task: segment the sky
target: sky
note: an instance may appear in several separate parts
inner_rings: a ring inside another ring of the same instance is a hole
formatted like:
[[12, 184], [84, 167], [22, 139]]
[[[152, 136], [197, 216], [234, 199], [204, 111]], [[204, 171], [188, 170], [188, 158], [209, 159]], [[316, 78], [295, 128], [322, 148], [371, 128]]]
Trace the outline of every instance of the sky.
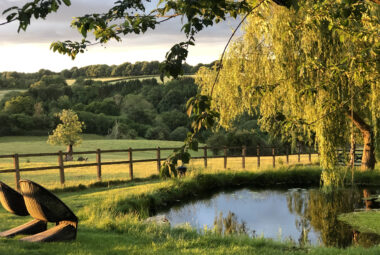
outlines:
[[[72, 0], [72, 5], [68, 7], [61, 7], [57, 13], [53, 13], [44, 20], [33, 20], [27, 30], [17, 33], [18, 21], [0, 27], [0, 72], [8, 71], [29, 72], [35, 72], [41, 69], [48, 69], [54, 71], [60, 71], [64, 69], [69, 69], [75, 66], [80, 67], [95, 64], [119, 65], [125, 62], [148, 61], [156, 60], [163, 61], [166, 53], [175, 43], [185, 40], [185, 35], [180, 31], [182, 26], [180, 16], [158, 26], [155, 30], [148, 30], [145, 34], [124, 36], [122, 42], [112, 42], [102, 46], [92, 46], [83, 54], [78, 55], [74, 61], [66, 55], [55, 54], [49, 48], [52, 41], [81, 40], [80, 34], [69, 25], [74, 17], [90, 13], [103, 12], [109, 9], [116, 0]], [[195, 65], [199, 63], [209, 63], [219, 58], [227, 41], [238, 21], [231, 19], [199, 32], [196, 37], [196, 46], [189, 48], [188, 64]], [[6, 9], [13, 6], [22, 6], [28, 0], [0, 0], [0, 15]], [[158, 1], [153, 0], [147, 8], [154, 8]], [[5, 21], [6, 15], [1, 15], [0, 23]]]

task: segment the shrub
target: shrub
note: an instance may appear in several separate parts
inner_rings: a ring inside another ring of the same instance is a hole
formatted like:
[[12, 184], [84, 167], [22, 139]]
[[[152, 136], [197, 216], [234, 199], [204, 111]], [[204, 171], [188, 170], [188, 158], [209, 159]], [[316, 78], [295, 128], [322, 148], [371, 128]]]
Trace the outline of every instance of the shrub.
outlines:
[[126, 124], [124, 123], [120, 123], [119, 121], [115, 121], [114, 124], [107, 137], [111, 138], [112, 139], [134, 139], [138, 137], [138, 132]]
[[176, 141], [184, 141], [186, 138], [189, 131], [186, 127], [180, 126], [181, 127], [177, 127], [174, 131], [171, 132], [169, 136], [169, 140]]
[[145, 136], [146, 139], [159, 140], [167, 140], [169, 136], [170, 131], [167, 127], [159, 126], [157, 127], [151, 127], [147, 129]]

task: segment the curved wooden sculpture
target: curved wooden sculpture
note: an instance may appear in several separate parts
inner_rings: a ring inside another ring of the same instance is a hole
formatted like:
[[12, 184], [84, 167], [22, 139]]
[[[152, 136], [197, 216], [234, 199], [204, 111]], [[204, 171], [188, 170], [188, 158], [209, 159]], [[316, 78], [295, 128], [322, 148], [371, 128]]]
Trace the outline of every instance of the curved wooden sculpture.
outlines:
[[[29, 214], [25, 205], [24, 199], [22, 195], [8, 186], [4, 183], [0, 181], [0, 202], [4, 208], [6, 210], [16, 215], [21, 216], [28, 216]], [[47, 230], [47, 223], [40, 220], [36, 219], [22, 225], [0, 233], [0, 237], [12, 237], [16, 235], [21, 235], [19, 234], [28, 235], [35, 234]]]
[[55, 222], [56, 226], [43, 232], [21, 239], [25, 241], [36, 242], [62, 241], [69, 240], [75, 240], [77, 231], [78, 219], [75, 215], [62, 201], [49, 191], [34, 182], [27, 180], [21, 180], [20, 183], [21, 192], [24, 198], [25, 204], [30, 215], [37, 220], [48, 222]]

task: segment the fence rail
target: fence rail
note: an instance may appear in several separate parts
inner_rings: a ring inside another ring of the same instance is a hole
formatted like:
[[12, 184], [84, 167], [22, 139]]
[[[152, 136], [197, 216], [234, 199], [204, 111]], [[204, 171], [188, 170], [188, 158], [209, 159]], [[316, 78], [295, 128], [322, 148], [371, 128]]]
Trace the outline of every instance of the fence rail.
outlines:
[[[179, 148], [163, 148], [157, 147], [155, 148], [142, 148], [134, 149], [130, 148], [122, 150], [104, 150], [98, 149], [94, 151], [79, 151], [71, 153], [74, 155], [95, 154], [96, 156], [96, 162], [92, 163], [70, 164], [70, 160], [65, 163], [64, 158], [68, 153], [60, 151], [55, 153], [40, 153], [22, 154], [0, 155], [0, 159], [13, 159], [13, 168], [0, 170], [0, 173], [15, 173], [16, 188], [19, 189], [20, 172], [51, 170], [58, 169], [59, 173], [61, 186], [65, 184], [65, 169], [70, 168], [75, 168], [95, 166], [97, 170], [96, 173], [98, 182], [102, 180], [102, 166], [108, 165], [127, 164], [129, 165], [129, 176], [132, 181], [134, 177], [133, 172], [133, 163], [150, 162], [157, 162], [157, 171], [159, 172], [161, 166], [161, 162], [167, 159], [161, 157], [161, 151], [173, 150]], [[257, 167], [260, 168], [261, 163], [260, 158], [264, 156], [272, 156], [272, 166], [276, 167], [276, 157], [281, 156], [286, 156], [286, 163], [289, 164], [289, 155], [298, 155], [298, 162], [301, 162], [301, 148], [299, 145], [296, 153], [289, 153], [289, 149], [270, 147], [248, 147], [244, 146], [240, 147], [210, 147], [205, 146], [199, 147], [199, 151], [203, 150], [203, 156], [192, 157], [192, 159], [204, 159], [204, 167], [208, 167], [208, 159], [217, 158], [223, 158], [223, 165], [226, 170], [229, 158], [241, 158], [242, 169], [246, 169], [246, 157], [257, 157]], [[58, 165], [54, 166], [36, 167], [20, 168], [19, 161], [21, 157], [43, 157], [46, 156], [57, 156]], [[122, 152], [128, 153], [128, 160], [112, 161], [102, 162], [102, 155], [108, 153], [119, 153]], [[156, 158], [133, 160], [133, 152], [146, 152], [149, 151], [156, 151]], [[311, 155], [318, 153], [310, 148], [302, 150], [302, 154], [308, 154], [309, 162], [311, 162]], [[211, 150], [214, 151], [221, 150], [224, 155], [210, 155], [207, 153]], [[248, 155], [247, 150], [254, 151], [253, 155]], [[237, 149], [241, 153], [236, 153]]]

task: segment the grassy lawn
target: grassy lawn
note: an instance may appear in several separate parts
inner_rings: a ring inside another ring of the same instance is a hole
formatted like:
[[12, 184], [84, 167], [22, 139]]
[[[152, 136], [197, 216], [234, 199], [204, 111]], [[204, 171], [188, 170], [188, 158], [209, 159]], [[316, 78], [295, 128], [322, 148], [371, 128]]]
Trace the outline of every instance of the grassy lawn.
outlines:
[[378, 211], [367, 211], [363, 212], [355, 212], [351, 213], [343, 214], [339, 216], [339, 219], [354, 227], [356, 229], [361, 232], [370, 233], [374, 233], [380, 235], [380, 212]]
[[[115, 82], [131, 80], [140, 79], [138, 80], [150, 79], [154, 78], [160, 81], [160, 76], [158, 75], [141, 75], [139, 76], [134, 76], [116, 77], [108, 77], [92, 78], [88, 78], [85, 80], [90, 80], [90, 79], [95, 81], [108, 82], [112, 83]], [[74, 79], [66, 79], [66, 83], [70, 86], [74, 84], [76, 80]]]
[[[111, 77], [91, 78], [87, 78], [95, 81], [99, 81], [113, 83], [121, 81], [125, 81], [139, 79], [139, 80], [152, 79], [152, 78], [156, 79], [158, 83], [162, 83], [162, 82], [159, 75], [138, 75], [140, 76], [136, 76], [116, 77]], [[75, 83], [75, 79], [66, 79], [66, 83], [70, 86], [74, 84]], [[163, 82], [167, 82], [171, 80], [172, 78], [165, 77]], [[193, 75], [183, 75], [183, 77], [193, 77]]]
[[[352, 247], [345, 249], [314, 247], [297, 247], [292, 244], [259, 238], [252, 239], [244, 235], [239, 235], [223, 237], [213, 233], [200, 234], [188, 227], [176, 228], [171, 229], [167, 226], [160, 226], [144, 223], [144, 219], [151, 208], [161, 208], [190, 198], [203, 193], [211, 194], [217, 190], [229, 187], [247, 185], [273, 185], [277, 182], [287, 182], [296, 185], [310, 181], [315, 184], [319, 183], [320, 169], [284, 169], [277, 171], [267, 171], [260, 174], [238, 172], [221, 174], [195, 175], [179, 180], [163, 180], [153, 179], [138, 183], [130, 182], [117, 186], [90, 188], [70, 192], [64, 191], [56, 193], [74, 212], [80, 218], [77, 240], [72, 242], [62, 243], [25, 243], [12, 239], [0, 239], [0, 254], [147, 254], [324, 254], [380, 254], [380, 247], [365, 249], [361, 247]], [[14, 216], [0, 208], [0, 230], [8, 229], [28, 221], [28, 218]]]
[[[153, 140], [123, 140], [107, 139], [106, 137], [97, 135], [87, 135], [89, 134], [83, 136], [83, 142], [78, 146], [74, 147], [74, 151], [94, 151], [99, 148], [103, 150], [113, 150], [133, 148], [133, 149], [142, 148], [172, 147], [180, 147], [184, 142]], [[58, 152], [59, 150], [66, 151], [66, 146], [54, 146], [47, 143], [47, 136], [10, 136], [8, 137], [0, 137], [0, 155], [5, 155], [17, 153], [21, 154], [30, 153], [45, 153]], [[22, 158], [19, 162], [52, 162], [56, 163], [57, 161], [56, 157], [46, 157], [40, 158]], [[136, 159], [147, 159], [156, 157], [156, 151], [149, 151], [147, 152], [135, 152], [133, 156]], [[110, 154], [103, 154], [102, 157], [105, 160], [117, 160], [124, 159], [128, 156], [127, 153], [114, 153]], [[83, 155], [83, 157], [87, 157], [91, 160], [95, 160], [95, 154]], [[167, 156], [171, 151], [162, 151], [163, 157]], [[4, 163], [10, 160], [0, 160], [0, 163]]]

